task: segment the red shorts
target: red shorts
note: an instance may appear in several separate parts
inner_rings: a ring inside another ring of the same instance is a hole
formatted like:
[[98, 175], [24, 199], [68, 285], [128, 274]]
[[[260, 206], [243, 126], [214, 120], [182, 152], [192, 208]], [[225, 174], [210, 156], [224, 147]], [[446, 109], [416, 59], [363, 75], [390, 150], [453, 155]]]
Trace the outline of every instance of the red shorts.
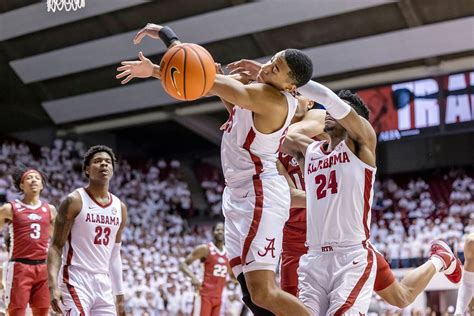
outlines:
[[374, 291], [376, 292], [384, 290], [395, 282], [395, 278], [393, 273], [391, 270], [390, 266], [382, 254], [377, 251], [372, 245], [368, 247], [373, 249], [376, 255], [377, 263], [377, 267], [376, 276], [374, 284]]
[[194, 300], [193, 309], [191, 316], [219, 316], [221, 307], [222, 298], [220, 297], [200, 296], [196, 296]]
[[5, 302], [8, 309], [26, 309], [28, 302], [32, 308], [49, 308], [50, 304], [50, 297], [47, 276], [47, 265], [45, 264], [31, 265], [18, 262], [8, 262], [6, 274], [5, 297]]
[[284, 242], [281, 260], [281, 269], [280, 271], [281, 281], [280, 281], [282, 290], [295, 296], [297, 296], [298, 288], [298, 275], [297, 270], [299, 266], [300, 257], [307, 253], [307, 249], [304, 245], [304, 243], [295, 244], [293, 247]]

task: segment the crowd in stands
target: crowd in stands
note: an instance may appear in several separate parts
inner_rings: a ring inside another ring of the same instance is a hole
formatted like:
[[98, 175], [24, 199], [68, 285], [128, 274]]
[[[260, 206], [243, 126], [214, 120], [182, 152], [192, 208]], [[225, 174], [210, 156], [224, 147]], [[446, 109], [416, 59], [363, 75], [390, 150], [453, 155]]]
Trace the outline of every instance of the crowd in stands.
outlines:
[[[190, 315], [194, 298], [194, 291], [190, 281], [178, 268], [180, 262], [197, 244], [210, 242], [211, 238], [211, 225], [190, 226], [188, 219], [194, 212], [189, 186], [183, 179], [179, 160], [152, 160], [141, 166], [133, 166], [125, 160], [120, 160], [109, 190], [129, 206], [129, 220], [123, 238], [122, 254], [127, 302], [125, 307], [130, 315]], [[371, 241], [386, 257], [393, 268], [404, 268], [418, 266], [427, 260], [430, 240], [441, 238], [446, 240], [462, 258], [463, 235], [474, 231], [474, 182], [471, 175], [462, 170], [453, 169], [441, 177], [435, 186], [421, 178], [400, 180], [389, 178], [376, 181], [372, 216]], [[87, 180], [82, 173], [82, 158], [86, 149], [82, 142], [56, 140], [51, 148], [45, 147], [33, 149], [27, 145], [4, 141], [0, 146], [0, 203], [20, 197], [12, 183], [9, 173], [10, 168], [21, 163], [29, 167], [42, 169], [49, 177], [49, 184], [42, 194], [44, 199], [57, 206], [69, 192], [85, 185]], [[198, 163], [194, 170], [209, 204], [211, 218], [221, 218], [221, 196], [224, 186], [221, 170], [204, 163]], [[223, 315], [240, 315], [242, 304], [238, 287], [229, 282], [224, 294]], [[193, 268], [198, 275], [203, 275], [200, 262], [195, 262]], [[433, 189], [441, 182], [445, 189]]]
[[[126, 295], [126, 310], [131, 315], [190, 315], [194, 298], [194, 291], [190, 281], [178, 268], [180, 262], [197, 244], [206, 243], [212, 240], [211, 225], [189, 226], [187, 219], [193, 211], [190, 191], [186, 182], [182, 180], [179, 161], [175, 160], [168, 161], [161, 159], [157, 161], [149, 161], [145, 166], [133, 168], [127, 161], [121, 159], [116, 167], [114, 176], [109, 190], [127, 204], [129, 216], [127, 227], [122, 238], [122, 254], [124, 274], [124, 286], [127, 290]], [[86, 185], [86, 179], [82, 172], [82, 158], [87, 148], [80, 142], [56, 140], [51, 148], [45, 147], [37, 148], [36, 153], [32, 152], [30, 146], [5, 141], [0, 148], [0, 195], [1, 203], [19, 198], [20, 194], [14, 187], [9, 172], [12, 166], [20, 164], [33, 168], [38, 168], [47, 174], [49, 178], [47, 188], [41, 193], [44, 199], [57, 206], [64, 197], [75, 189]], [[239, 288], [230, 282], [224, 292], [223, 309], [228, 316], [239, 315], [243, 305], [240, 298]], [[202, 266], [196, 261], [192, 267], [197, 275], [202, 275]], [[3, 233], [1, 237], [3, 243]]]

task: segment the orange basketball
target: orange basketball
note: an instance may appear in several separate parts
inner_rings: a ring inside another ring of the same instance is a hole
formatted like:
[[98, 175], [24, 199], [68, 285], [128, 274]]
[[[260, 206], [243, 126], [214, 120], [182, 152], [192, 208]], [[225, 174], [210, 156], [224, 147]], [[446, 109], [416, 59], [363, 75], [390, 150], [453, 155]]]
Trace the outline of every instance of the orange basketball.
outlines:
[[212, 88], [216, 74], [216, 70], [213, 58], [207, 50], [198, 45], [190, 43], [185, 43], [175, 46], [168, 50], [163, 57], [160, 64], [160, 75], [162, 86], [169, 95], [177, 99], [189, 101], [197, 99], [206, 94]]

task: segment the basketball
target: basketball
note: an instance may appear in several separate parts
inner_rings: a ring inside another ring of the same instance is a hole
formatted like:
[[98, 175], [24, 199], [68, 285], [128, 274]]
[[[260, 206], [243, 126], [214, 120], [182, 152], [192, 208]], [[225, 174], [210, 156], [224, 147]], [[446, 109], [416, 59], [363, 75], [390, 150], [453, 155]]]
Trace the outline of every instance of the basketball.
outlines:
[[197, 99], [204, 95], [210, 90], [213, 85], [216, 74], [215, 64], [213, 58], [207, 50], [198, 45], [190, 43], [185, 43], [173, 47], [166, 52], [160, 63], [160, 74], [162, 86], [169, 95], [177, 99], [182, 100], [189, 101]]

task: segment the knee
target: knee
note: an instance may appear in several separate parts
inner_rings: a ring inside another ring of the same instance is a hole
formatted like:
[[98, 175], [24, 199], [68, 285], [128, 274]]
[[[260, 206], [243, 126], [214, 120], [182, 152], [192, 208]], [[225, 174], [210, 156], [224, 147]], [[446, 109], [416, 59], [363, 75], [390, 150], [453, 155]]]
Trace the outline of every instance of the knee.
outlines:
[[467, 236], [464, 247], [464, 255], [466, 259], [470, 259], [470, 260], [474, 259], [474, 233], [472, 233]]
[[263, 308], [268, 308], [274, 301], [274, 299], [276, 295], [276, 288], [270, 285], [260, 284], [248, 284], [248, 288], [252, 302], [259, 306]]

